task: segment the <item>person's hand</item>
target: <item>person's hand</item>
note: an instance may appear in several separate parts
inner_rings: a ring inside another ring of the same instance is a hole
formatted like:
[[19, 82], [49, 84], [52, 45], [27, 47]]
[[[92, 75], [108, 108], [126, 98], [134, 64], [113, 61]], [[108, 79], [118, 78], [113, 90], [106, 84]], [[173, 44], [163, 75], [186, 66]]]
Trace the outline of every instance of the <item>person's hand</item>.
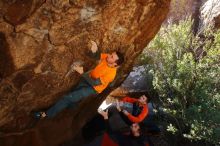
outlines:
[[119, 112], [121, 111], [121, 109], [120, 104], [118, 98], [116, 101], [116, 107]]
[[80, 74], [83, 74], [84, 72], [83, 67], [78, 65], [76, 65], [73, 67], [73, 71], [74, 70]]
[[96, 53], [98, 49], [96, 42], [92, 41], [90, 41], [92, 45], [91, 48], [92, 53]]
[[129, 115], [129, 112], [125, 110], [123, 110], [123, 112], [126, 116]]
[[108, 110], [104, 111], [100, 109], [99, 111], [98, 109], [98, 113], [104, 117], [104, 119], [108, 119]]

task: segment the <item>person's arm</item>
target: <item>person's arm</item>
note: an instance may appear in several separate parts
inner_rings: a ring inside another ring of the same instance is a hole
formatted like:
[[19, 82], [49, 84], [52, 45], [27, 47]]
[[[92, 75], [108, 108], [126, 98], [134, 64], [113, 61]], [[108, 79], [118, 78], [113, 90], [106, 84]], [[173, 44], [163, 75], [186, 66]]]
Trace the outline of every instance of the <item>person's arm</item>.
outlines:
[[100, 60], [101, 58], [101, 51], [100, 50], [96, 50], [98, 51], [94, 53], [90, 51], [87, 53], [88, 56], [97, 60]]
[[139, 100], [135, 98], [132, 98], [127, 96], [123, 98], [122, 97], [121, 101], [126, 102], [133, 103]]
[[97, 79], [92, 79], [89, 75], [89, 73], [85, 73], [81, 75], [83, 76], [82, 77], [92, 86], [102, 85], [100, 84], [102, 84], [99, 78]]
[[122, 137], [124, 137], [122, 133], [121, 132], [113, 131], [111, 127], [110, 128], [109, 120], [107, 119], [105, 119], [105, 122], [106, 132], [112, 140], [116, 143], [118, 143], [119, 140], [120, 142], [120, 140], [125, 138]]
[[105, 119], [105, 123], [106, 131], [109, 135], [115, 134], [114, 133], [111, 127], [110, 126], [108, 119]]
[[103, 89], [105, 89], [109, 84], [110, 83], [114, 80], [115, 76], [111, 74], [106, 74], [104, 75], [99, 78], [101, 82], [101, 84], [100, 85], [96, 85], [102, 88]]
[[92, 86], [102, 85], [101, 84], [101, 83], [100, 79], [92, 79], [89, 75], [89, 73], [84, 73], [83, 67], [78, 65], [75, 65], [73, 69], [74, 70], [80, 74], [81, 74], [84, 79]]
[[144, 120], [144, 119], [148, 114], [148, 110], [147, 106], [144, 106], [143, 109], [140, 114], [136, 117], [132, 115], [132, 114], [127, 112], [125, 115], [127, 116], [129, 120], [135, 123], [138, 123]]
[[109, 135], [114, 134], [115, 134], [115, 133], [110, 126], [109, 122], [108, 111], [109, 110], [103, 111], [105, 110], [98, 110], [98, 113], [103, 116], [105, 123], [106, 130]]
[[101, 52], [98, 48], [96, 42], [92, 41], [90, 41], [92, 45], [89, 52], [86, 54], [89, 56], [96, 59], [96, 60], [100, 60], [101, 58]]
[[105, 110], [98, 110], [98, 113], [103, 116], [105, 122], [105, 126], [108, 133], [110, 134], [114, 133], [113, 132], [110, 126], [109, 122], [108, 118], [109, 120], [108, 115], [108, 110], [104, 111]]

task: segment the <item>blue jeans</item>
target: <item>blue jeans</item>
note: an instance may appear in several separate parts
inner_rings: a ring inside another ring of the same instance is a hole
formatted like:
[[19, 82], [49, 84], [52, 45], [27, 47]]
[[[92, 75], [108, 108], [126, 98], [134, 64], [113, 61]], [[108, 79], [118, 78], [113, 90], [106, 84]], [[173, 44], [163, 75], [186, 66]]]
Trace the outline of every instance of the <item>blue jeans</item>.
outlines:
[[64, 109], [71, 106], [71, 107], [76, 105], [79, 101], [91, 95], [96, 95], [98, 94], [91, 85], [88, 84], [85, 80], [81, 80], [81, 81], [78, 86], [74, 89], [70, 93], [66, 95], [61, 99], [54, 105], [46, 111], [47, 117], [50, 118], [55, 117], [57, 113], [58, 113]]

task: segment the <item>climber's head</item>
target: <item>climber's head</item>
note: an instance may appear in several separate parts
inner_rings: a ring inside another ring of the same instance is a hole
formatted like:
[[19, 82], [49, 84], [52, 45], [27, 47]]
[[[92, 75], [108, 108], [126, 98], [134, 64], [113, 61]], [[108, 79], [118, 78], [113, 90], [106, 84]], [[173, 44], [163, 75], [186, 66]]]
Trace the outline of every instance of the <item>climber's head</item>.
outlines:
[[114, 52], [109, 54], [108, 55], [106, 60], [108, 64], [109, 65], [113, 67], [119, 66], [124, 62], [124, 58], [123, 54], [117, 51]]
[[140, 103], [145, 104], [147, 103], [147, 99], [148, 99], [146, 95], [143, 95], [139, 97], [138, 100]]
[[130, 126], [131, 132], [131, 134], [135, 137], [137, 137], [141, 135], [141, 129], [139, 124], [138, 123], [134, 123]]

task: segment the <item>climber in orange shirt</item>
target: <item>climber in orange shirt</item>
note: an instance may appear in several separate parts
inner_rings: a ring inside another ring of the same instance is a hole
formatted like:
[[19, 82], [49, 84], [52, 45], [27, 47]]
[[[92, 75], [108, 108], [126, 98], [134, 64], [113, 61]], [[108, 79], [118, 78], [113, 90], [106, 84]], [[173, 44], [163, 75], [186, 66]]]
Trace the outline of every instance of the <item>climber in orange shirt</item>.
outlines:
[[110, 83], [115, 79], [117, 69], [124, 61], [124, 56], [120, 52], [116, 51], [110, 54], [106, 54], [102, 53], [98, 50], [97, 44], [93, 41], [91, 41], [92, 45], [91, 50], [93, 58], [94, 57], [100, 60], [98, 65], [90, 72], [86, 73], [84, 73], [83, 67], [78, 65], [74, 66], [74, 70], [80, 74], [82, 75], [82, 79], [78, 86], [74, 89], [68, 94], [66, 95], [61, 99], [54, 105], [46, 111], [36, 112], [34, 116], [39, 119], [42, 118], [48, 117], [49, 118], [53, 117], [58, 113], [69, 106], [74, 106], [78, 101], [82, 100], [82, 99], [92, 95], [96, 95], [100, 93], [106, 88], [107, 88]]

